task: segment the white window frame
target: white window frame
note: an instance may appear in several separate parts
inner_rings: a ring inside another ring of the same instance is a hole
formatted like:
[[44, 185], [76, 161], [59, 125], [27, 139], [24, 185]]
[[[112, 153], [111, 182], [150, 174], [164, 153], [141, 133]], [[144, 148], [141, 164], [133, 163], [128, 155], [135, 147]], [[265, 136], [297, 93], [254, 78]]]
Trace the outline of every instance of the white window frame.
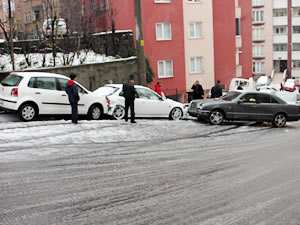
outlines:
[[24, 20], [25, 18], [24, 22], [25, 24], [29, 24], [32, 23], [32, 16], [31, 12], [29, 13], [24, 13]]
[[[159, 41], [172, 40], [172, 26], [170, 22], [162, 22], [160, 23], [156, 23], [156, 40]], [[166, 36], [164, 32], [165, 28], [166, 27], [164, 26], [168, 24], [170, 27], [170, 37], [164, 37]], [[158, 37], [158, 25], [161, 25], [162, 29], [161, 31], [162, 37], [160, 37], [162, 38]]]
[[[194, 39], [198, 38], [202, 38], [203, 37], [202, 30], [202, 22], [198, 21], [192, 21], [194, 22], [190, 22], [189, 25], [189, 38]], [[200, 29], [199, 36], [196, 35], [197, 25], [198, 23], [200, 26], [199, 25]], [[191, 26], [193, 26], [193, 30], [194, 36], [191, 35], [192, 29], [191, 31]]]
[[255, 6], [253, 7], [258, 6], [264, 6], [264, 0], [252, 0], [252, 6]]
[[253, 45], [252, 47], [252, 51], [253, 57], [263, 57], [265, 56], [264, 45]]
[[253, 64], [253, 69], [252, 67], [253, 73], [265, 73], [265, 67], [264, 69], [265, 65], [265, 62], [261, 61], [254, 61]]
[[252, 16], [252, 22], [255, 23], [263, 23], [264, 21], [264, 12], [263, 10], [259, 10], [257, 11], [253, 11]]
[[252, 38], [254, 41], [258, 41], [265, 40], [264, 29], [265, 28], [260, 27], [258, 28], [253, 28], [252, 31]]
[[188, 3], [201, 3], [201, 0], [187, 0]]
[[[190, 73], [193, 74], [197, 74], [202, 73], [204, 72], [203, 65], [203, 57], [201, 56], [196, 56], [194, 57], [190, 57]], [[194, 62], [194, 63], [192, 62], [193, 60]]]
[[[169, 78], [174, 77], [173, 62], [173, 60], [160, 60], [157, 62], [158, 74], [158, 78]], [[169, 74], [167, 74], [167, 69], [166, 64], [167, 62], [171, 62], [171, 73]], [[162, 63], [163, 65], [163, 73], [161, 73], [160, 68], [160, 64]]]
[[154, 0], [155, 3], [171, 3], [171, 0]]

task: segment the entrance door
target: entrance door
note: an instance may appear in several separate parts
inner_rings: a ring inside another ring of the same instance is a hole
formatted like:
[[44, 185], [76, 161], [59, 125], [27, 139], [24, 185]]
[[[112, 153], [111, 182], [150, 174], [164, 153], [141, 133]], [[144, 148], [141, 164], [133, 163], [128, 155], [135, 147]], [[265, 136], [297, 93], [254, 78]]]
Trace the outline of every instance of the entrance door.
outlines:
[[280, 60], [280, 72], [282, 72], [283, 73], [286, 68], [287, 70], [287, 60]]

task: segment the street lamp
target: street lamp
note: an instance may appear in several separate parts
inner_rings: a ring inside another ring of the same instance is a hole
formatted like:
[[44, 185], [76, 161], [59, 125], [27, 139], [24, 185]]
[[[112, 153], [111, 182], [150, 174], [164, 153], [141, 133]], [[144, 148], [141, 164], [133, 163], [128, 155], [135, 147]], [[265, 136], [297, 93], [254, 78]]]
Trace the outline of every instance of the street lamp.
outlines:
[[13, 25], [11, 11], [11, 4], [10, 0], [8, 0], [8, 5], [9, 15], [9, 19], [10, 35], [10, 45], [11, 55], [11, 59], [13, 71], [15, 70], [14, 55], [13, 39]]

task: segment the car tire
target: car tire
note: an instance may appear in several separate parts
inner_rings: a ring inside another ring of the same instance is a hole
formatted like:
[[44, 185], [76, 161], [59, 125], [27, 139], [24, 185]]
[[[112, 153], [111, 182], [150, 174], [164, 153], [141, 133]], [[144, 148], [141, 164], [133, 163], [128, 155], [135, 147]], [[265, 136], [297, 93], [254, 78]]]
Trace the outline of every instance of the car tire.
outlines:
[[98, 105], [94, 105], [92, 106], [91, 106], [88, 112], [88, 116], [87, 114], [89, 120], [97, 120], [101, 119], [102, 115], [102, 108]]
[[218, 125], [222, 124], [222, 123], [224, 119], [224, 114], [219, 110], [213, 110], [209, 115], [209, 122], [213, 125]]
[[285, 126], [286, 124], [286, 115], [282, 113], [277, 113], [279, 114], [276, 114], [272, 122], [273, 126], [276, 127], [281, 128]]
[[183, 114], [182, 110], [180, 108], [176, 107], [172, 109], [170, 113], [169, 118], [172, 120], [178, 120], [182, 118]]
[[113, 119], [119, 120], [123, 119], [125, 115], [125, 108], [123, 106], [117, 105], [114, 110], [112, 114], [112, 116], [115, 118]]
[[22, 105], [18, 111], [18, 116], [20, 119], [21, 120], [25, 122], [33, 121], [38, 115], [38, 111], [35, 105], [30, 103], [29, 103]]

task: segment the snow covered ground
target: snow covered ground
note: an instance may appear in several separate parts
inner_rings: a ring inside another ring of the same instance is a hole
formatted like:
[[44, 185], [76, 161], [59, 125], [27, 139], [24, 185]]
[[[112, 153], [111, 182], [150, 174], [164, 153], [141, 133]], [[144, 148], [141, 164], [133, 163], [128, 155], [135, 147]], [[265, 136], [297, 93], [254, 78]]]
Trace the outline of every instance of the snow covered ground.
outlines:
[[137, 124], [132, 124], [121, 121], [111, 120], [91, 121], [81, 120], [78, 126], [64, 120], [41, 120], [27, 123], [21, 122], [14, 115], [0, 114], [0, 224], [10, 225], [23, 224], [147, 224], [179, 225], [186, 224], [209, 225], [244, 225], [253, 224], [276, 225], [300, 225], [300, 219], [300, 140], [300, 122], [288, 123], [287, 127], [282, 129], [273, 128], [268, 124], [260, 125], [237, 123], [214, 126], [194, 120], [173, 121], [162, 119], [137, 120]]

